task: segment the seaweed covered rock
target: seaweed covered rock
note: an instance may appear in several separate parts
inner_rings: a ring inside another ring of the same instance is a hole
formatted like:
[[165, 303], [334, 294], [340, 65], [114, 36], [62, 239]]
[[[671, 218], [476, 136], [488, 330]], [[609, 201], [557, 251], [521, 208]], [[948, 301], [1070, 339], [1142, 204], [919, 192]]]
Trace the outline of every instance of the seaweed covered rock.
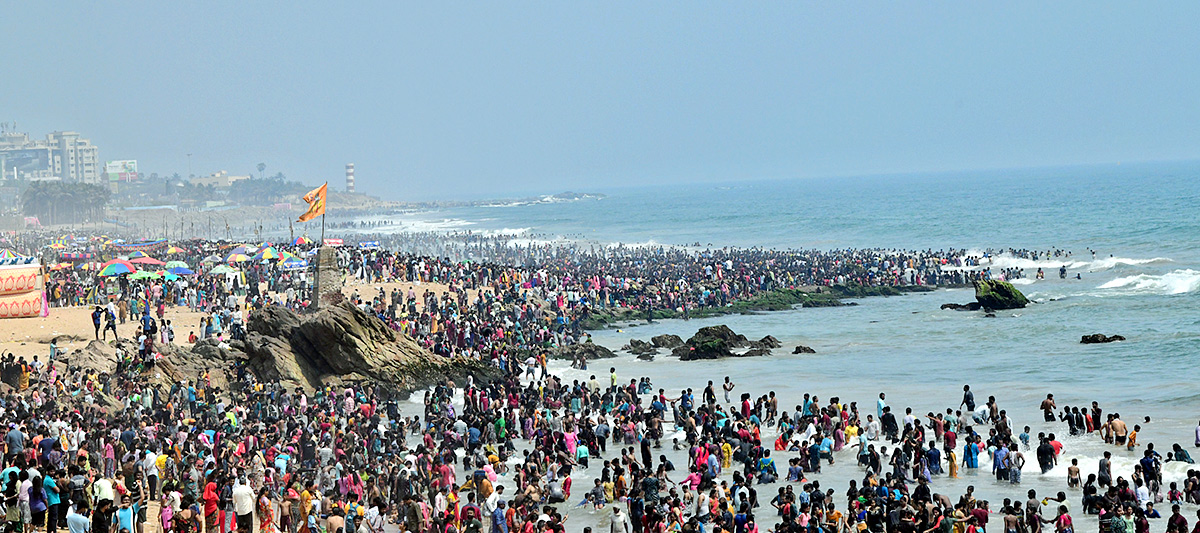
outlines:
[[733, 332], [727, 325], [703, 327], [681, 346], [674, 349], [672, 353], [684, 361], [700, 359], [711, 359], [735, 356], [733, 349], [744, 347], [749, 344], [745, 336]]
[[982, 308], [997, 310], [1024, 308], [1029, 304], [1029, 300], [1009, 282], [994, 280], [976, 280], [974, 284], [976, 300]]
[[1081, 337], [1080, 344], [1088, 344], [1107, 343], [1121, 341], [1126, 341], [1125, 337], [1118, 335], [1107, 336], [1103, 334], [1094, 334], [1090, 335], [1085, 335]]

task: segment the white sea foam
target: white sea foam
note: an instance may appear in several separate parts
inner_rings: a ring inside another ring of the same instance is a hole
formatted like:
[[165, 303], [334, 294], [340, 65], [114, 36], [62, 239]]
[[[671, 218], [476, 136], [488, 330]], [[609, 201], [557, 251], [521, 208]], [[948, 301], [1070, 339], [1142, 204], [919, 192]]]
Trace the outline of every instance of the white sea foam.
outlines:
[[1135, 293], [1160, 294], [1181, 294], [1195, 292], [1200, 289], [1200, 271], [1189, 269], [1176, 270], [1160, 275], [1141, 274], [1116, 278], [1099, 286], [1100, 289], [1109, 289]]
[[[997, 254], [981, 260], [979, 265], [962, 267], [966, 270], [981, 270], [991, 267], [993, 271], [1011, 268], [1017, 268], [1032, 271], [1041, 268], [1045, 271], [1056, 270], [1064, 265], [1070, 271], [1081, 271], [1094, 272], [1103, 271], [1122, 266], [1134, 266], [1150, 264], [1168, 263], [1172, 260], [1164, 257], [1144, 258], [1110, 257], [1102, 257], [1090, 260], [1082, 254], [1069, 257], [1056, 258], [1052, 257], [1035, 261], [1031, 259], [1004, 254]], [[982, 257], [984, 252], [980, 250], [968, 250], [965, 255], [977, 257]]]

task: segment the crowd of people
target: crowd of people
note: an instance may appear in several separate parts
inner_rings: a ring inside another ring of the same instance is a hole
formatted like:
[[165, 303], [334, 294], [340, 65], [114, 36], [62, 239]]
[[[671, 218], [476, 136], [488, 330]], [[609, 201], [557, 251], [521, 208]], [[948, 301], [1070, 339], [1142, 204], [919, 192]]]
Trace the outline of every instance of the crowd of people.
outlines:
[[[716, 306], [778, 288], [841, 283], [870, 285], [962, 282], [986, 273], [986, 259], [950, 252], [857, 251], [785, 252], [754, 250], [606, 249], [597, 253], [561, 248], [516, 249], [506, 262], [461, 262], [376, 249], [346, 247], [337, 254], [355, 303], [440, 355], [479, 358], [497, 367], [501, 377], [487, 382], [440, 383], [418, 402], [386, 383], [316, 388], [265, 380], [243, 365], [227, 369], [224, 391], [206, 374], [166, 384], [154, 374], [153, 345], [174, 341], [160, 332], [173, 306], [209, 312], [202, 336], [236, 336], [246, 317], [267, 305], [305, 306], [309, 279], [270, 262], [249, 264], [239, 274], [200, 275], [175, 281], [87, 277], [86, 270], [51, 275], [104, 286], [101, 313], [122, 324], [128, 314], [147, 350], [123, 355], [115, 373], [64, 364], [53, 346], [44, 364], [7, 359], [1, 378], [9, 385], [0, 418], [8, 427], [1, 483], [10, 531], [143, 533], [144, 525], [181, 532], [348, 533], [484, 531], [534, 533], [601, 528], [629, 533], [692, 532], [981, 532], [992, 526], [1009, 532], [1074, 531], [1076, 516], [1095, 513], [1105, 533], [1145, 532], [1159, 502], [1172, 505], [1166, 532], [1190, 532], [1178, 506], [1200, 502], [1200, 473], [1190, 471], [1183, 486], [1162, 487], [1161, 458], [1149, 443], [1129, 479], [1113, 475], [1106, 456], [1084, 483], [1079, 465], [1068, 467], [1067, 491], [1079, 490], [1079, 515], [1064, 492], [1039, 496], [1033, 490], [1001, 502], [981, 501], [970, 488], [956, 500], [933, 490], [940, 480], [990, 463], [995, 479], [1020, 485], [1028, 451], [1044, 472], [1054, 467], [1063, 448], [1053, 433], [1018, 432], [994, 397], [978, 407], [968, 386], [960, 405], [921, 417], [908, 407], [901, 417], [881, 393], [874, 412], [860, 413], [857, 403], [806, 395], [791, 408], [768, 390], [731, 398], [732, 383], [669, 394], [645, 376], [620, 377], [614, 366], [606, 377], [569, 381], [547, 370], [548, 347], [586, 341], [576, 325], [581, 313], [613, 306]], [[1102, 421], [1099, 406], [1059, 410], [1050, 396], [1042, 410], [1074, 436], [1095, 433], [1130, 449], [1141, 444], [1115, 412]], [[862, 475], [841, 493], [822, 477], [822, 465], [856, 459]], [[189, 265], [229, 248], [197, 240], [179, 244]], [[1190, 455], [1176, 444], [1165, 460], [1191, 462]], [[409, 286], [385, 291], [375, 286], [388, 282]], [[676, 466], [662, 450], [687, 459]]]

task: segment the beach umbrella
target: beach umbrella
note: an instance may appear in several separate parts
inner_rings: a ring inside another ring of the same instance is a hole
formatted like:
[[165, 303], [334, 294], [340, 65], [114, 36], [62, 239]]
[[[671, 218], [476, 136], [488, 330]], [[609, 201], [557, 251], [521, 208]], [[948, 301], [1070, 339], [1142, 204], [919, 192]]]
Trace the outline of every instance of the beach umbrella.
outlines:
[[161, 261], [148, 256], [142, 256], [136, 258], [130, 259], [130, 263], [139, 264], [159, 266], [166, 264]]
[[184, 253], [185, 251], [184, 249], [174, 246], [170, 246], [166, 251], [167, 254], [173, 254]]
[[50, 266], [50, 270], [55, 271], [71, 268], [72, 264], [68, 262], [64, 262], [62, 263], [58, 263]]
[[128, 255], [128, 258], [132, 260], [133, 259], [147, 257], [149, 255], [141, 251], [136, 251]]
[[185, 266], [176, 266], [167, 268], [167, 272], [174, 275], [178, 276], [185, 275], [193, 275], [196, 273], [189, 268]]
[[182, 267], [186, 268], [188, 267], [187, 263], [183, 261], [173, 260], [174, 261], [169, 261], [165, 264], [164, 268], [168, 270], [172, 268], [178, 267]]
[[292, 258], [284, 261], [280, 263], [280, 267], [286, 270], [291, 270], [302, 269], [307, 268], [308, 264], [306, 260], [296, 258]]
[[111, 276], [136, 272], [136, 267], [128, 261], [117, 259], [105, 263], [100, 266], [98, 273], [101, 276]]
[[310, 244], [314, 241], [304, 236], [302, 236], [297, 238], [293, 241], [293, 245], [303, 245]]
[[155, 279], [159, 278], [161, 276], [157, 273], [146, 271], [139, 271], [129, 276], [129, 280]]
[[231, 263], [243, 262], [251, 260], [251, 257], [245, 254], [241, 253], [231, 253], [226, 257], [225, 261]]
[[276, 260], [281, 258], [281, 253], [273, 247], [265, 247], [252, 258], [257, 261], [262, 260]]
[[66, 245], [60, 242], [58, 242], [50, 245], [49, 244], [49, 248], [56, 249], [65, 249]]
[[168, 281], [173, 281], [179, 279], [179, 276], [175, 274], [169, 273], [163, 274], [163, 278]]
[[218, 263], [222, 262], [222, 257], [215, 255], [210, 255], [201, 260], [202, 263]]
[[217, 266], [210, 271], [209, 270], [209, 274], [225, 274], [238, 272], [230, 266], [221, 264]]
[[18, 254], [16, 254], [13, 250], [9, 249], [0, 250], [0, 259], [9, 259], [23, 257]]

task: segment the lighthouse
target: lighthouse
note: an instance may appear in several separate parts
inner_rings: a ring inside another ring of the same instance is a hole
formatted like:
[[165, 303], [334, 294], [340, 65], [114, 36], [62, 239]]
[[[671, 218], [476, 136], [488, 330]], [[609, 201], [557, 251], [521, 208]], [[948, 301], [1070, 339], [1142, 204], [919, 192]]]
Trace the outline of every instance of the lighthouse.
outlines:
[[354, 168], [354, 163], [348, 163], [345, 165], [345, 169], [346, 191], [349, 193], [355, 193]]

